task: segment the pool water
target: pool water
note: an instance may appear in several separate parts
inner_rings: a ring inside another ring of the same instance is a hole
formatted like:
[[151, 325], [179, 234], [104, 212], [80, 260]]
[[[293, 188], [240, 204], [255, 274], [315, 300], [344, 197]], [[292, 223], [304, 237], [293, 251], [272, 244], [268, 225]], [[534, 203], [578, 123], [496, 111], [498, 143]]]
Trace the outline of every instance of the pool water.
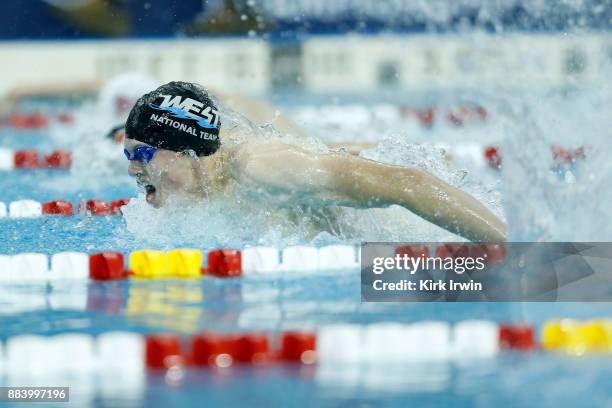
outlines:
[[[202, 330], [280, 332], [284, 330], [308, 330], [334, 323], [418, 322], [428, 320], [455, 322], [471, 319], [534, 324], [539, 329], [545, 320], [569, 317], [583, 319], [611, 316], [612, 306], [604, 303], [484, 303], [434, 304], [361, 302], [359, 270], [347, 270], [310, 276], [286, 274], [224, 280], [213, 278], [191, 281], [56, 282], [43, 284], [0, 284], [0, 338], [6, 339], [19, 334], [99, 333], [120, 330], [142, 333], [173, 332], [188, 336]], [[488, 122], [456, 126], [440, 120], [431, 128], [422, 127], [413, 117], [388, 118], [384, 130], [368, 132], [352, 138], [381, 143], [362, 155], [390, 162], [419, 165], [476, 195], [509, 221], [510, 240], [610, 240], [612, 227], [600, 224], [598, 217], [611, 215], [606, 200], [612, 196], [605, 178], [612, 170], [606, 155], [611, 148], [601, 142], [610, 123], [598, 93], [575, 97], [551, 96], [545, 108], [527, 98], [490, 101]], [[73, 401], [81, 406], [348, 406], [534, 406], [603, 406], [611, 404], [609, 381], [612, 371], [611, 356], [575, 358], [536, 351], [528, 353], [505, 353], [490, 359], [397, 365], [385, 363], [300, 366], [280, 365], [262, 368], [233, 367], [223, 371], [189, 370], [181, 383], [170, 383], [164, 374], [148, 373], [143, 384], [119, 392], [107, 384], [113, 380], [96, 381], [89, 377], [69, 379]], [[241, 228], [258, 214], [225, 212], [223, 207], [164, 212], [164, 220], [139, 197], [125, 208], [125, 217], [44, 217], [36, 219], [0, 219], [0, 254], [112, 251], [128, 252], [144, 248], [168, 249], [189, 246], [206, 250], [221, 246], [268, 245], [354, 243], [386, 237], [390, 240], [419, 241], [456, 240], [452, 236], [396, 208], [352, 215], [369, 219], [360, 226], [360, 235], [343, 239], [324, 234], [308, 241], [303, 234], [279, 234], [275, 224], [257, 224], [258, 230]], [[15, 149], [29, 147], [44, 151], [60, 148], [77, 149], [73, 170], [11, 171], [0, 176], [0, 201], [69, 199], [74, 202], [91, 198], [110, 200], [139, 196], [135, 184], [126, 176], [120, 148], [117, 153], [121, 160], [91, 157], [97, 147], [75, 141], [85, 137], [77, 128], [55, 125], [51, 130], [30, 133], [8, 128], [0, 130], [0, 147]], [[584, 162], [551, 172], [552, 161], [545, 149], [553, 142], [571, 146], [589, 144], [595, 153]], [[503, 172], [493, 170], [473, 155], [457, 155], [455, 148], [468, 144], [481, 147], [500, 143], [506, 153]], [[344, 140], [337, 135], [354, 135], [340, 103], [333, 117], [310, 130], [324, 141]], [[320, 105], [306, 102], [284, 106], [299, 123]], [[369, 102], [353, 97], [351, 118], [368, 111]], [[374, 128], [381, 118], [366, 115], [360, 119]], [[447, 161], [436, 144], [443, 144], [455, 160]], [[524, 116], [522, 125], [515, 116], [521, 108]], [[532, 181], [518, 180], [529, 173]]]

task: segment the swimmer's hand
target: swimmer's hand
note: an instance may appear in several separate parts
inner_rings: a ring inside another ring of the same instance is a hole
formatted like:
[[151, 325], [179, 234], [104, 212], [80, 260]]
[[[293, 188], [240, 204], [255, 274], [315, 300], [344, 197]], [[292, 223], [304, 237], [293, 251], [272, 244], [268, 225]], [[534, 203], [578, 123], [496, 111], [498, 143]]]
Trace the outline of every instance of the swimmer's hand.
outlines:
[[417, 168], [385, 164], [354, 156], [306, 151], [296, 146], [271, 142], [244, 145], [235, 154], [234, 167], [235, 177], [273, 191], [281, 191], [329, 204], [331, 199], [338, 205], [358, 207], [386, 207], [394, 204], [403, 206], [416, 214], [437, 225], [472, 241], [497, 242], [505, 240], [505, 225], [485, 206], [468, 194]]

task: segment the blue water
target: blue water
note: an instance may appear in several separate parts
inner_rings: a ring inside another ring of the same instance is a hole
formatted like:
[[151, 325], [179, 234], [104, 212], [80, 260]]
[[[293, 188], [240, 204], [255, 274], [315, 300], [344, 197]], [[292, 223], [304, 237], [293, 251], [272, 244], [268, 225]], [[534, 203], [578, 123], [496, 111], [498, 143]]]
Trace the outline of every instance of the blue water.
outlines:
[[[270, 277], [223, 280], [209, 278], [198, 281], [131, 281], [104, 283], [84, 282], [17, 285], [1, 284], [0, 289], [0, 337], [4, 339], [20, 334], [52, 334], [70, 332], [97, 334], [113, 330], [124, 330], [142, 333], [169, 331], [187, 336], [202, 330], [278, 332], [289, 329], [314, 329], [323, 324], [341, 322], [364, 324], [383, 321], [412, 322], [427, 320], [444, 320], [452, 323], [467, 319], [488, 319], [500, 322], [527, 322], [539, 327], [548, 319], [569, 317], [585, 319], [612, 315], [612, 305], [601, 303], [461, 303], [457, 304], [363, 303], [360, 299], [359, 271], [342, 271], [309, 277], [285, 275]], [[275, 366], [267, 368], [236, 367], [221, 372], [190, 370], [179, 385], [169, 385], [162, 374], [147, 374], [145, 393], [137, 397], [117, 395], [111, 400], [108, 395], [87, 392], [79, 380], [71, 380], [72, 393], [85, 395], [78, 406], [309, 406], [358, 407], [381, 406], [549, 406], [603, 406], [612, 404], [609, 383], [612, 372], [612, 357], [571, 358], [559, 355], [534, 352], [530, 353], [504, 353], [497, 358], [464, 362], [393, 366], [383, 365], [332, 367], [316, 367]], [[130, 227], [123, 217], [94, 217], [76, 216], [18, 220], [0, 219], [0, 255], [39, 251], [48, 255], [63, 251], [80, 251], [91, 253], [102, 250], [128, 251], [149, 247], [164, 249], [186, 245], [209, 249], [217, 230], [203, 231], [210, 239], [202, 241], [192, 234], [148, 237], [141, 220], [133, 219]], [[84, 198], [116, 199], [137, 196], [138, 191], [121, 170], [113, 167], [114, 176], [96, 181], [95, 174], [55, 171], [14, 171], [0, 176], [0, 201], [8, 202], [25, 198], [43, 201], [61, 198], [75, 202]], [[43, 133], [25, 134], [6, 128], [0, 132], [0, 147], [34, 147], [46, 152], [58, 147], [73, 147], [78, 135], [60, 140]], [[471, 170], [470, 177], [481, 176], [492, 188], [492, 194], [498, 193], [502, 176], [485, 169]], [[473, 129], [454, 134], [467, 138], [483, 130]], [[421, 140], [442, 131], [433, 129], [432, 133], [417, 133], [416, 138]], [[541, 202], [533, 202], [530, 211], [537, 212]], [[257, 243], [258, 236], [251, 236], [252, 243]], [[206, 219], [196, 220], [206, 226]]]

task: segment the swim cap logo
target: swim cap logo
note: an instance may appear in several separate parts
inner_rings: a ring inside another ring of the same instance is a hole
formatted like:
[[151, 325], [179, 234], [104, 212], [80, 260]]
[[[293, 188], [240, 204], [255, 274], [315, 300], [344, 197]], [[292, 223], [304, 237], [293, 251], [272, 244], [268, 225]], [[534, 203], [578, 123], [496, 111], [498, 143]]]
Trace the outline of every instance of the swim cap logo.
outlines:
[[152, 103], [148, 104], [152, 109], [170, 112], [172, 117], [179, 119], [187, 119], [194, 120], [201, 128], [208, 129], [218, 129], [219, 123], [219, 116], [217, 110], [210, 106], [203, 107], [205, 105], [196, 100], [189, 98], [182, 100], [181, 96], [165, 95], [159, 95], [164, 98], [160, 105], [156, 105]]

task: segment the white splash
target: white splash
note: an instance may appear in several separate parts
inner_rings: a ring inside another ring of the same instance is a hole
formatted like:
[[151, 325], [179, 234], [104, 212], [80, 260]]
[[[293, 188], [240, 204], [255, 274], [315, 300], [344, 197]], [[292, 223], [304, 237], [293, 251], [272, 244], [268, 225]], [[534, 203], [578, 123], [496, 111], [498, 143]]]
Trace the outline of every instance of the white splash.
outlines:
[[[612, 177], [611, 147], [609, 142], [612, 119], [610, 112], [612, 98], [609, 85], [603, 83], [599, 89], [576, 90], [567, 94], [525, 97], [514, 99], [507, 109], [505, 119], [505, 139], [502, 146], [504, 154], [503, 187], [504, 204], [509, 222], [509, 236], [511, 240], [576, 241], [609, 241], [612, 236], [612, 224], [606, 221], [611, 218], [612, 185], [610, 181]], [[576, 159], [573, 163], [560, 165], [556, 163], [551, 152], [551, 145], [560, 145], [568, 149], [581, 147], [585, 149], [585, 159]]]

